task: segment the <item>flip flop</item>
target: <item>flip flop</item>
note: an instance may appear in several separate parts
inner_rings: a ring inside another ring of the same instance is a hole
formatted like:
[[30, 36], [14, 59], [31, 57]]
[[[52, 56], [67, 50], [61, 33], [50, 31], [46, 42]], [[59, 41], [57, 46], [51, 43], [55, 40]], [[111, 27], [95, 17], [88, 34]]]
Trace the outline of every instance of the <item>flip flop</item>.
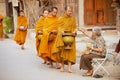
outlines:
[[87, 77], [88, 76], [92, 76], [92, 74], [85, 74], [81, 75]]

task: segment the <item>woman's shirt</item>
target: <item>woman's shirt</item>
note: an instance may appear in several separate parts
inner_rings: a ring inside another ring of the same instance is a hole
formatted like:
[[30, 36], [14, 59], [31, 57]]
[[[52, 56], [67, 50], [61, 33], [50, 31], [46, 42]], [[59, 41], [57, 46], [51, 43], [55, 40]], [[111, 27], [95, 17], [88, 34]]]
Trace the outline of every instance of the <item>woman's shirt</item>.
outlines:
[[101, 36], [97, 37], [99, 38], [93, 39], [92, 37], [93, 42], [94, 40], [93, 44], [93, 48], [102, 48], [103, 50], [103, 52], [99, 52], [92, 50], [91, 53], [94, 54], [101, 55], [105, 56], [106, 52], [106, 47], [104, 38]]

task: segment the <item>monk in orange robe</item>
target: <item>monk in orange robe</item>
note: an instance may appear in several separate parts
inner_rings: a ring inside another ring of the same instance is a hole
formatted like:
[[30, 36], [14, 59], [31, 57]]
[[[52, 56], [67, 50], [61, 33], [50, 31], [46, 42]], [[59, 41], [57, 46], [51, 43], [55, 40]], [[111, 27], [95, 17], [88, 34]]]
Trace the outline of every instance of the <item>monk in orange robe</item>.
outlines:
[[42, 64], [46, 64], [47, 63], [47, 59], [41, 56], [40, 56], [39, 52], [40, 48], [40, 42], [41, 42], [39, 38], [38, 38], [40, 34], [42, 37], [43, 29], [43, 25], [45, 18], [45, 16], [46, 18], [49, 12], [50, 11], [46, 9], [44, 10], [43, 11], [43, 16], [42, 14], [38, 21], [36, 25], [36, 30], [35, 28], [36, 32], [36, 47], [38, 55], [39, 56], [44, 59], [44, 63]]
[[[47, 17], [46, 17], [43, 26], [44, 24], [43, 29], [43, 35], [41, 39], [40, 48], [39, 52], [40, 56], [44, 57], [45, 58], [49, 61], [50, 61], [51, 64], [50, 67], [54, 67], [53, 66], [52, 62], [54, 61], [57, 62], [56, 61], [54, 57], [52, 56], [51, 51], [53, 45], [55, 40], [55, 36], [57, 35], [55, 35], [57, 28], [57, 23], [58, 17], [55, 15], [57, 15], [57, 11], [58, 11], [56, 7], [52, 7], [51, 10], [51, 11]], [[58, 64], [56, 62], [56, 69], [57, 68], [59, 68]]]
[[14, 39], [15, 40], [17, 44], [21, 45], [21, 49], [24, 49], [24, 45], [26, 38], [28, 26], [27, 18], [24, 16], [24, 11], [22, 9], [20, 12], [20, 16], [18, 18], [18, 22], [16, 32]]
[[0, 39], [4, 38], [3, 37], [3, 28], [2, 24], [3, 18], [4, 18], [2, 14], [0, 14]]
[[68, 65], [68, 72], [71, 73], [72, 72], [71, 65], [76, 63], [76, 52], [75, 43], [75, 39], [73, 42], [71, 46], [71, 49], [69, 50], [65, 49], [65, 45], [63, 41], [63, 37], [62, 37], [65, 33], [65, 31], [70, 31], [73, 37], [74, 36], [75, 38], [76, 33], [75, 28], [76, 30], [76, 22], [75, 18], [74, 18], [71, 16], [72, 12], [72, 8], [70, 6], [66, 6], [65, 9], [65, 14], [59, 17], [58, 23], [57, 27], [58, 25], [58, 33], [57, 34], [55, 43], [53, 47], [52, 52], [53, 55], [56, 55], [61, 59], [59, 60], [62, 65], [61, 68], [61, 72], [65, 71], [64, 70], [64, 64]]

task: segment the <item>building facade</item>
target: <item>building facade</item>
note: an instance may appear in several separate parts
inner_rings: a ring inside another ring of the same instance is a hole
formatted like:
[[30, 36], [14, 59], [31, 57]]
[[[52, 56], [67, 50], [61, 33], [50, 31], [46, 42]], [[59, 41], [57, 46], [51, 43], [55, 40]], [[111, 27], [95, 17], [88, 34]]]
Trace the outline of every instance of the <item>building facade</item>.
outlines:
[[[11, 17], [13, 17], [14, 26], [16, 26], [16, 19], [18, 15], [18, 12], [22, 9], [24, 10], [30, 24], [29, 23], [29, 28], [35, 28], [36, 21], [37, 21], [39, 17], [42, 12], [42, 11], [45, 7], [49, 7], [47, 8], [54, 6], [58, 7], [58, 16], [62, 15], [64, 12], [64, 6], [68, 5], [72, 6], [73, 10], [73, 16], [76, 18], [77, 22], [77, 27], [82, 27], [89, 28], [95, 26], [107, 27], [112, 28], [116, 28], [118, 26], [119, 19], [117, 17], [118, 12], [117, 11], [114, 7], [111, 7], [111, 3], [112, 5], [113, 1], [116, 1], [116, 3], [120, 4], [120, 0], [0, 0], [0, 4], [3, 4], [1, 5], [0, 6], [0, 12], [1, 12], [5, 15], [7, 15]], [[117, 29], [119, 29], [118, 27]], [[116, 25], [117, 23], [117, 26]]]

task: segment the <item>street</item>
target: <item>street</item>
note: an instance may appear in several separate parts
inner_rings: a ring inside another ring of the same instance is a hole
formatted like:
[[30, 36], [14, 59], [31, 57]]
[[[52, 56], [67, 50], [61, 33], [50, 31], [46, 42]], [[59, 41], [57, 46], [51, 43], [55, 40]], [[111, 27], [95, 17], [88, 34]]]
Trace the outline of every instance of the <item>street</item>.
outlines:
[[[12, 39], [5, 39], [2, 41], [0, 41], [0, 80], [97, 80], [97, 78], [88, 77], [84, 77], [81, 75], [85, 73], [85, 71], [81, 70], [80, 72], [79, 67], [79, 58], [77, 58], [77, 63], [72, 67], [73, 71], [73, 73], [68, 73], [67, 70], [64, 72], [59, 72], [61, 71], [54, 68], [50, 69], [48, 65], [44, 64], [42, 64], [43, 60], [37, 56], [36, 51], [35, 44], [36, 43], [32, 40], [27, 39], [25, 46], [25, 50], [21, 50], [20, 46], [15, 43]], [[108, 77], [107, 75], [104, 75], [104, 77], [99, 79], [100, 80], [119, 80], [117, 74], [119, 73], [117, 70], [116, 72], [112, 72], [112, 76]], [[112, 67], [113, 70], [118, 69], [120, 68], [116, 67], [118, 68], [114, 68]], [[111, 68], [110, 66], [109, 68]], [[114, 75], [115, 74], [115, 77]], [[117, 79], [116, 77], [117, 76]]]

